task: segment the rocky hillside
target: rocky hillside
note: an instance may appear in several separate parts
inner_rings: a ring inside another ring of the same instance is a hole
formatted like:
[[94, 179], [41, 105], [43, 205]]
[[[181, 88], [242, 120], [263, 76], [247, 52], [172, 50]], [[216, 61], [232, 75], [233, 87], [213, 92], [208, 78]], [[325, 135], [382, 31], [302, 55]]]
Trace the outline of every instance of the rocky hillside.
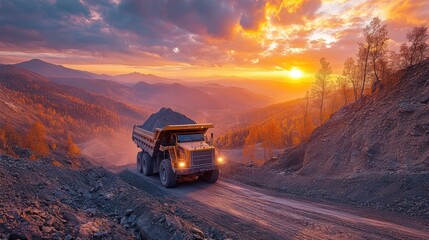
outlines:
[[366, 99], [344, 107], [329, 120], [315, 131], [307, 142], [291, 150], [287, 150], [279, 157], [279, 161], [273, 164], [272, 168], [278, 168], [304, 176], [334, 176], [343, 177], [369, 173], [404, 172], [420, 172], [429, 171], [429, 60], [424, 63], [404, 70], [399, 81], [389, 86], [385, 86], [377, 94]]
[[31, 154], [28, 150], [16, 149], [20, 154], [20, 158], [14, 158], [0, 153], [0, 239], [170, 239], [203, 239], [210, 236], [217, 239], [225, 239], [228, 235], [209, 226], [205, 220], [193, 215], [179, 204], [171, 200], [160, 201], [153, 198], [149, 194], [130, 185], [114, 174], [102, 168], [93, 166], [84, 159], [71, 159], [63, 154], [57, 152], [41, 159], [35, 160], [30, 160], [26, 157]]
[[422, 64], [405, 69], [397, 82], [387, 85], [375, 94], [342, 108], [324, 124], [315, 130], [307, 141], [293, 148], [286, 149], [277, 159], [262, 166], [256, 166], [251, 164], [232, 165], [223, 171], [223, 176], [261, 187], [306, 197], [326, 200], [396, 212], [413, 216], [429, 217], [429, 126], [429, 60]]

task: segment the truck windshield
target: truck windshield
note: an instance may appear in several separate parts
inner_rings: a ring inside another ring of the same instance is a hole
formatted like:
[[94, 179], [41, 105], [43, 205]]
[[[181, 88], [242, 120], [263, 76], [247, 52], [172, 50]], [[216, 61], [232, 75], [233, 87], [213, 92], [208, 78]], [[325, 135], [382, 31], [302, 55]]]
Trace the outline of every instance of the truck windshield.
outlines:
[[189, 142], [200, 141], [204, 141], [204, 134], [179, 134], [177, 138], [178, 143]]

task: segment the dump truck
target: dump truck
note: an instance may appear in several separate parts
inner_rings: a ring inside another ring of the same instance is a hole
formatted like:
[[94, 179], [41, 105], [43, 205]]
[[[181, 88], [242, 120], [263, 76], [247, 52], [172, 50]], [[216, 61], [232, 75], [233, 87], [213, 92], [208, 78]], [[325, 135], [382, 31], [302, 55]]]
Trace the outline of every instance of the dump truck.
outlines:
[[196, 176], [204, 181], [211, 183], [215, 183], [218, 179], [220, 173], [219, 168], [224, 163], [224, 159], [220, 156], [216, 156], [215, 148], [213, 145], [213, 133], [209, 139], [206, 135], [208, 129], [215, 127], [210, 123], [206, 124], [194, 124], [168, 125], [161, 128], [155, 128], [154, 133], [136, 125], [133, 128], [132, 139], [142, 151], [137, 153], [137, 170], [147, 176], [159, 173], [160, 180], [162, 185], [167, 188], [175, 186], [177, 180], [183, 177], [192, 177]]

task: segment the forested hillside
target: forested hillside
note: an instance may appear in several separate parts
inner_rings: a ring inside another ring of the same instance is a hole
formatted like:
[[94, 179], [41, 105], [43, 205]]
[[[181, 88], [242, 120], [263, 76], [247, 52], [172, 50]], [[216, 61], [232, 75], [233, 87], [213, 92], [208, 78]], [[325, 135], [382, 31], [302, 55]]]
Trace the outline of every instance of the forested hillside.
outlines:
[[147, 117], [147, 115], [144, 111], [112, 100], [108, 98], [89, 93], [79, 88], [65, 86], [53, 83], [41, 76], [26, 70], [12, 66], [2, 65], [0, 68], [0, 109], [1, 113], [0, 117], [1, 127], [7, 126], [16, 129], [17, 132], [24, 132], [34, 123], [38, 121], [44, 125], [48, 135], [55, 143], [60, 138], [63, 145], [69, 135], [74, 139], [80, 141], [87, 140], [98, 135], [109, 134], [123, 127], [129, 127]]

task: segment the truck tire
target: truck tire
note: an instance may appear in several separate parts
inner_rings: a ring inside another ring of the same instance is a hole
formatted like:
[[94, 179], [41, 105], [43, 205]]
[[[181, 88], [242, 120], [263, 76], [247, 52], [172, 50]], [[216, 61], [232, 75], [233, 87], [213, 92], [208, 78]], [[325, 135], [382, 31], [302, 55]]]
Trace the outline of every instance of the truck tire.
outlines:
[[153, 162], [150, 156], [147, 152], [144, 152], [142, 158], [141, 162], [143, 174], [146, 176], [150, 176], [153, 175]]
[[140, 172], [141, 174], [142, 170], [142, 157], [143, 153], [141, 151], [137, 153], [137, 168], [138, 172]]
[[172, 187], [176, 185], [176, 175], [173, 170], [172, 168], [170, 159], [165, 159], [161, 161], [159, 169], [159, 174], [161, 182], [161, 183], [164, 187], [168, 188]]
[[220, 171], [217, 169], [210, 171], [204, 173], [202, 177], [202, 180], [206, 182], [213, 183], [214, 183], [218, 180]]

